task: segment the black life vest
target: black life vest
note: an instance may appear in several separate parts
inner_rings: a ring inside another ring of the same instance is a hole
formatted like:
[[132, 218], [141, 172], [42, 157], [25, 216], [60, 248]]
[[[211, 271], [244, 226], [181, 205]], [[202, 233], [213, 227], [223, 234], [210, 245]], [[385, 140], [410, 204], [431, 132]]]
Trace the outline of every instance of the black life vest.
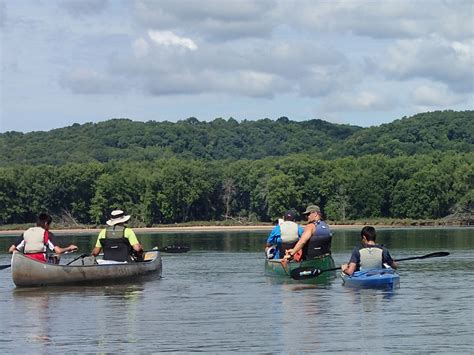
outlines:
[[131, 256], [131, 246], [128, 239], [124, 235], [125, 227], [121, 226], [114, 226], [106, 229], [106, 237], [100, 240], [104, 253], [103, 260], [126, 261], [132, 261]]
[[310, 239], [303, 248], [303, 260], [311, 259], [327, 254], [331, 254], [332, 233], [330, 230], [328, 225], [323, 221], [319, 221], [314, 223], [316, 228], [313, 234]]

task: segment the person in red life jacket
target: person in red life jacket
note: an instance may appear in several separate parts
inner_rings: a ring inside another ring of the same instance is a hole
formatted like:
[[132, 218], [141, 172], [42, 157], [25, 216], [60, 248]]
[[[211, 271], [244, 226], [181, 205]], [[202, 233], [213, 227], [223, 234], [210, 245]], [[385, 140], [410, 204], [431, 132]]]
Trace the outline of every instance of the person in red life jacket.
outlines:
[[126, 215], [122, 210], [115, 210], [111, 212], [110, 219], [106, 222], [108, 227], [101, 230], [98, 236], [96, 244], [91, 253], [92, 256], [97, 256], [103, 248], [104, 253], [103, 260], [121, 262], [129, 262], [133, 261], [132, 257], [133, 253], [138, 261], [143, 253], [142, 247], [132, 229], [125, 226], [125, 223], [130, 219], [130, 215]]
[[284, 259], [289, 260], [293, 258], [295, 254], [301, 250], [303, 250], [303, 254], [302, 259], [305, 260], [313, 259], [322, 255], [331, 254], [332, 233], [329, 227], [322, 219], [321, 211], [318, 205], [309, 205], [303, 214], [307, 216], [308, 222], [304, 229], [302, 236], [293, 248], [287, 250]]
[[370, 226], [364, 226], [361, 231], [361, 246], [354, 249], [348, 264], [343, 264], [341, 267], [342, 272], [348, 275], [352, 275], [356, 271], [362, 270], [361, 271], [373, 269], [380, 269], [387, 265], [394, 269], [397, 269], [397, 264], [392, 258], [388, 250], [384, 247], [376, 244], [376, 231], [374, 227]]
[[49, 230], [53, 218], [48, 213], [40, 213], [37, 219], [37, 223], [36, 227], [32, 227], [25, 231], [9, 249], [10, 254], [16, 251], [23, 252], [28, 257], [43, 262], [47, 262], [46, 253], [48, 249], [55, 252], [57, 254], [61, 254], [65, 252], [77, 250], [77, 246], [72, 244], [65, 248], [60, 247], [55, 245], [54, 236]]

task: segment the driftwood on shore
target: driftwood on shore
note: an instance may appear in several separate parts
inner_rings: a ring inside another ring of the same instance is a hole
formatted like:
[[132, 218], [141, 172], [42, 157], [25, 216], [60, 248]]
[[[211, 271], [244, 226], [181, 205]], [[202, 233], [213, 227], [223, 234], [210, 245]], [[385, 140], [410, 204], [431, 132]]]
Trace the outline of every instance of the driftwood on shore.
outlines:
[[441, 219], [443, 220], [440, 220], [446, 224], [444, 225], [451, 225], [470, 226], [474, 226], [474, 212], [470, 211], [466, 211], [468, 212], [457, 212], [447, 216]]

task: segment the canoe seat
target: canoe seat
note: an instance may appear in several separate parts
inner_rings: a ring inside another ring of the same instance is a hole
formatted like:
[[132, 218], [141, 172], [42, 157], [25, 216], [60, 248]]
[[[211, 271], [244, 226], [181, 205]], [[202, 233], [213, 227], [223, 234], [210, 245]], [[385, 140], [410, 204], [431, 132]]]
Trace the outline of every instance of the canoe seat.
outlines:
[[145, 253], [143, 257], [143, 261], [148, 261], [153, 259], [155, 255], [155, 253], [153, 252], [148, 252], [146, 253]]

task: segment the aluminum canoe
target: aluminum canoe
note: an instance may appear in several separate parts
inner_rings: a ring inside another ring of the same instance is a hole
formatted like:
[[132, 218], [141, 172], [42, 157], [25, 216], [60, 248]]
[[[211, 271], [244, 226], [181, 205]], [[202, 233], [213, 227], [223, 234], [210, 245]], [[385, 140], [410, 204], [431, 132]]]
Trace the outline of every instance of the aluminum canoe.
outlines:
[[162, 262], [160, 253], [157, 251], [150, 251], [145, 254], [145, 261], [141, 262], [97, 265], [64, 265], [43, 263], [39, 261], [29, 258], [19, 252], [14, 252], [11, 260], [12, 278], [15, 285], [19, 287], [78, 284], [104, 282], [117, 282], [123, 280], [133, 280], [138, 277], [152, 273], [159, 277], [162, 271]]

